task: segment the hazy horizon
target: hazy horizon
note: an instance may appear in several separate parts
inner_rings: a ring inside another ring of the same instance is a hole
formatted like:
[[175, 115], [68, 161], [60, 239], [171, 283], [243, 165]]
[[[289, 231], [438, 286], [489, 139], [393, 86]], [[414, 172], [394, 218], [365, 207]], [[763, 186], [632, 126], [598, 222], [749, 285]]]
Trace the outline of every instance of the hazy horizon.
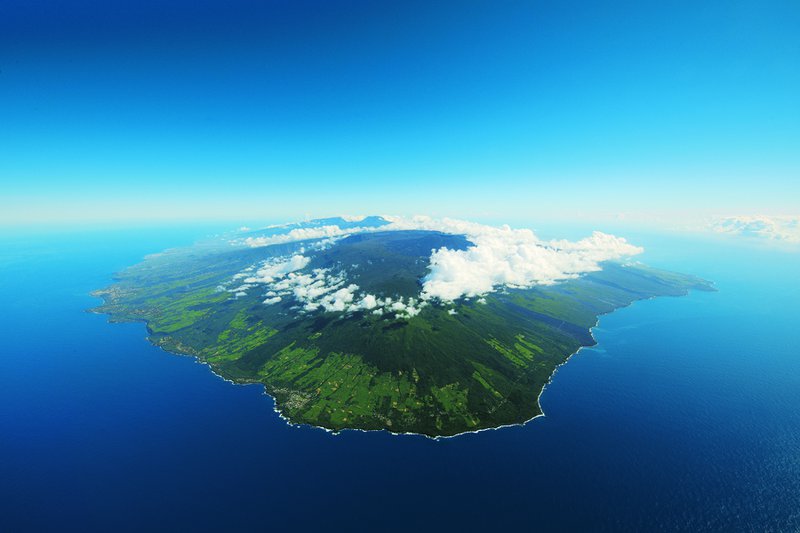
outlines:
[[666, 224], [724, 216], [797, 215], [800, 202], [800, 87], [798, 11], [791, 2], [683, 3], [659, 6], [632, 4], [616, 10], [572, 4], [514, 2], [483, 4], [258, 2], [242, 0], [226, 4], [148, 1], [125, 7], [109, 3], [10, 2], [0, 20], [0, 174], [3, 184], [0, 214], [1, 225], [158, 221], [288, 219], [350, 213], [430, 214], [436, 216], [563, 220], [633, 220]]

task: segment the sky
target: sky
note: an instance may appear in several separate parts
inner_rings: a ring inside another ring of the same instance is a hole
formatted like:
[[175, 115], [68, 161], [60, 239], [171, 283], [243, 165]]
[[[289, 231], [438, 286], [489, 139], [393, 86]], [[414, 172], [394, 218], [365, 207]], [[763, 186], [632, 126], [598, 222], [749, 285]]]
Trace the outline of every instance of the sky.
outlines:
[[795, 1], [626, 2], [514, 1], [399, 2], [239, 0], [216, 2], [194, 0], [76, 1], [6, 0], [0, 6], [0, 225], [79, 222], [292, 219], [348, 213], [563, 220], [608, 218], [673, 222], [707, 216], [797, 215], [800, 210], [800, 5]]

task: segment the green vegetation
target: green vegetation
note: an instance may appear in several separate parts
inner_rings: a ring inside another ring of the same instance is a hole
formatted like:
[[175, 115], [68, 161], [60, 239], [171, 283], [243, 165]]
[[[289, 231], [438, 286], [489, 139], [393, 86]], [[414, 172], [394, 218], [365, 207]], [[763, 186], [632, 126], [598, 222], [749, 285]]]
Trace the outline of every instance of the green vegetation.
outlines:
[[[348, 315], [320, 312], [300, 314], [289, 297], [274, 305], [263, 305], [263, 291], [255, 289], [238, 298], [219, 288], [237, 273], [270, 256], [292, 253], [300, 244], [252, 248], [201, 246], [158, 254], [118, 274], [115, 284], [94, 294], [105, 300], [95, 311], [109, 314], [112, 321], [146, 321], [152, 342], [174, 352], [193, 355], [208, 363], [218, 374], [237, 382], [261, 382], [275, 399], [277, 407], [289, 420], [333, 429], [356, 428], [443, 435], [522, 422], [540, 413], [537, 397], [555, 369], [581, 346], [594, 344], [589, 331], [599, 315], [646, 297], [684, 294], [690, 289], [709, 290], [711, 285], [700, 279], [637, 265], [605, 264], [603, 270], [553, 286], [498, 291], [487, 295], [484, 302], [460, 301], [457, 314], [448, 314], [448, 306], [430, 305], [410, 320], [359, 312]], [[315, 252], [308, 268], [348, 268], [349, 280], [380, 296], [417, 296], [431, 250], [440, 246], [463, 247], [469, 244], [461, 237], [428, 232], [410, 231], [352, 236], [325, 251]]]

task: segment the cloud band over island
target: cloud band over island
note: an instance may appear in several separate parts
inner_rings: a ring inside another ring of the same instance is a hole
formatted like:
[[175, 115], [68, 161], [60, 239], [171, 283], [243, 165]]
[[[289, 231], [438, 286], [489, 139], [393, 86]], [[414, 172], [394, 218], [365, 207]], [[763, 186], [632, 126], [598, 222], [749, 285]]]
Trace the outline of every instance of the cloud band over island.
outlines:
[[[502, 288], [526, 288], [538, 285], [548, 285], [577, 277], [584, 273], [601, 270], [602, 261], [625, 259], [643, 252], [643, 248], [632, 245], [622, 238], [600, 232], [575, 242], [564, 240], [541, 241], [530, 229], [513, 229], [506, 225], [498, 227], [454, 219], [436, 219], [424, 216], [409, 218], [385, 216], [370, 217], [371, 224], [359, 225], [363, 217], [342, 218], [322, 225], [291, 225], [271, 227], [268, 235], [238, 238], [231, 242], [238, 246], [260, 247], [291, 243], [302, 243], [297, 253], [266, 260], [235, 276], [243, 285], [227, 290], [241, 296], [256, 287], [266, 288], [264, 303], [270, 305], [292, 297], [305, 313], [321, 309], [330, 312], [369, 311], [376, 314], [390, 312], [400, 317], [413, 317], [423, 307], [434, 302], [451, 304], [462, 298], [475, 298]], [[423, 279], [418, 298], [384, 297], [361, 292], [358, 285], [348, 282], [346, 272], [334, 272], [330, 269], [315, 269], [305, 272], [310, 260], [305, 254], [307, 250], [317, 250], [333, 246], [337, 240], [357, 233], [412, 230], [437, 232], [465, 236], [471, 244], [465, 249], [457, 250], [444, 247], [431, 250], [429, 272]]]

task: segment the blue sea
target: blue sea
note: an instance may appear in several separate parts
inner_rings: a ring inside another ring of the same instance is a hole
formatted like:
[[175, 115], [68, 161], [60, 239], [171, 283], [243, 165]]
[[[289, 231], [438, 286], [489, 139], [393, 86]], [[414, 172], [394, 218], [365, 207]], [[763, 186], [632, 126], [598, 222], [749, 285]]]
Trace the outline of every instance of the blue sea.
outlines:
[[435, 441], [421, 437], [355, 432], [334, 435], [312, 428], [287, 426], [259, 386], [236, 386], [224, 381], [190, 358], [171, 355], [147, 343], [143, 324], [109, 324], [104, 316], [84, 312], [99, 303], [88, 292], [110, 283], [114, 272], [164, 248], [188, 244], [215, 228], [212, 227], [5, 231], [0, 243], [0, 531], [257, 531], [319, 530], [376, 531], [474, 530], [689, 531], [800, 531], [800, 254], [747, 241], [677, 234], [639, 233], [629, 236], [647, 249], [641, 259], [654, 266], [695, 274], [715, 282], [719, 292], [642, 301], [603, 317], [594, 332], [598, 345], [581, 351], [560, 368], [540, 399], [546, 415], [523, 426]]

